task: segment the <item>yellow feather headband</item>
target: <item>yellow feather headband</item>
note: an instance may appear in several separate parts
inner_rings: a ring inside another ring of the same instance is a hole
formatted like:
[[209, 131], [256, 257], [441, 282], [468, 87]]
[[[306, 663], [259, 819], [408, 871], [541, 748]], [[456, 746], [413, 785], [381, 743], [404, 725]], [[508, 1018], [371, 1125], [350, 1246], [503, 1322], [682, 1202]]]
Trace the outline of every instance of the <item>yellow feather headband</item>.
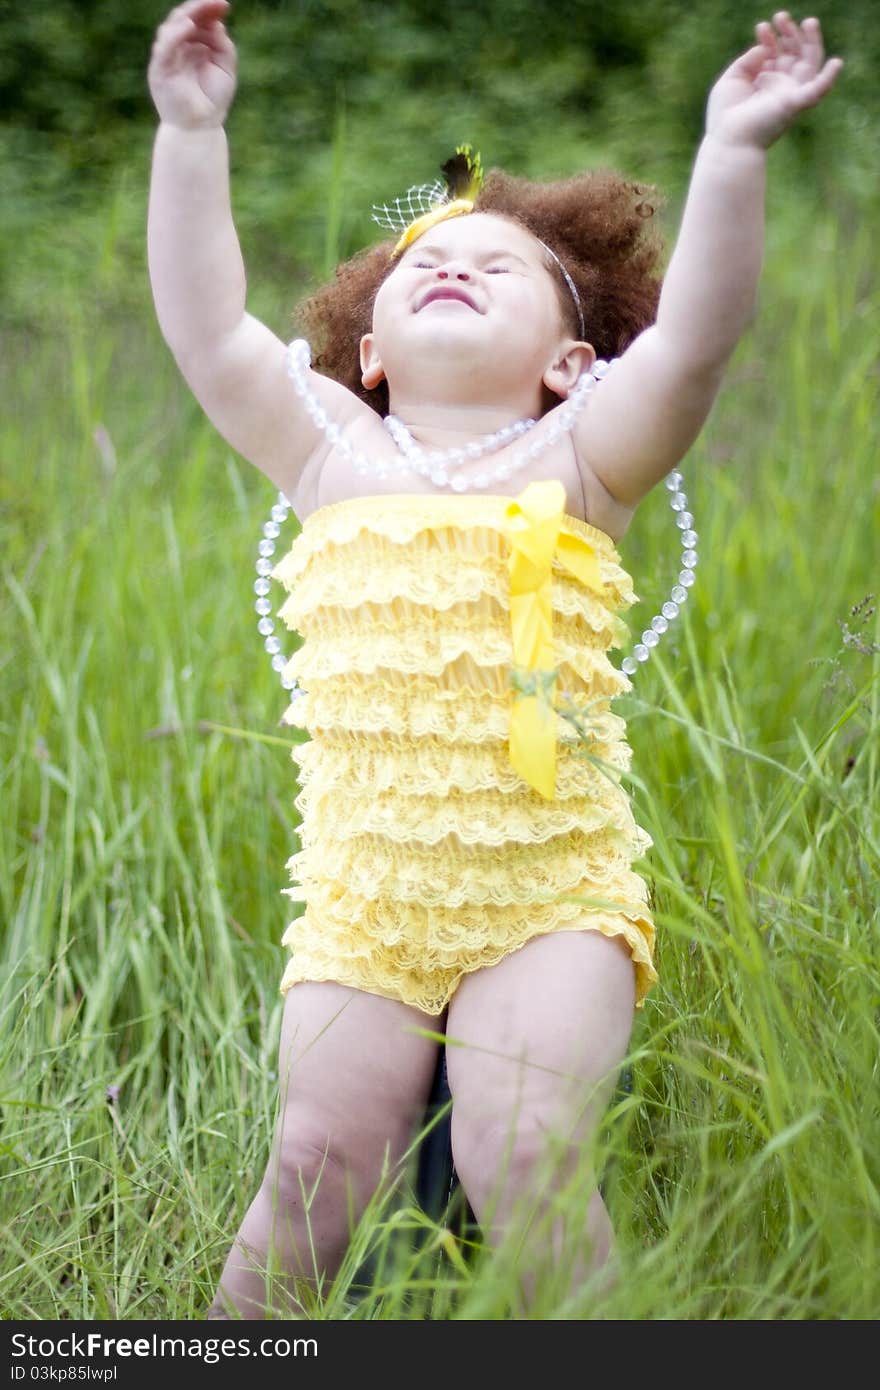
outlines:
[[402, 233], [392, 252], [392, 258], [396, 257], [432, 226], [451, 217], [471, 212], [483, 182], [483, 173], [480, 155], [474, 153], [469, 145], [457, 146], [454, 155], [441, 166], [445, 181], [413, 186], [403, 197], [395, 199], [392, 204], [373, 205], [373, 220], [385, 228]]
[[[481, 155], [466, 144], [456, 147], [455, 154], [441, 166], [445, 181], [412, 186], [406, 194], [389, 204], [373, 205], [373, 220], [381, 227], [402, 233], [391, 254], [394, 259], [433, 226], [452, 217], [472, 212], [483, 182]], [[536, 237], [540, 244], [557, 266], [565, 281], [577, 311], [581, 340], [585, 338], [585, 322], [579, 294], [570, 274], [552, 249]]]

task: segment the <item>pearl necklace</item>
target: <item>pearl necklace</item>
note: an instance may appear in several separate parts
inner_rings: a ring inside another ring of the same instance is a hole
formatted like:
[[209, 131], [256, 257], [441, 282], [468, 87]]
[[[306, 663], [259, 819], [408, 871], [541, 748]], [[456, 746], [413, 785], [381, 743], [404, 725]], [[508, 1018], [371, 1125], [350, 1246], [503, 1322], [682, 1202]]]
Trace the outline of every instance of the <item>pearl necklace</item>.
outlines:
[[[535, 420], [519, 421], [475, 443], [447, 450], [434, 450], [426, 456], [401, 421], [389, 416], [386, 423], [404, 458], [397, 468], [405, 477], [412, 469], [440, 486], [450, 483], [454, 491], [462, 492], [474, 487], [488, 487], [494, 480], [503, 481], [540, 455], [572, 426], [589, 393], [612, 367], [613, 362], [596, 361], [590, 373], [583, 373], [566, 402], [554, 412], [555, 418], [545, 435], [488, 475], [480, 474], [470, 481], [456, 475], [450, 480], [445, 468], [455, 467], [495, 451], [533, 427]], [[629, 677], [645, 662], [679, 613], [695, 580], [697, 534], [680, 472], [673, 471], [665, 479], [682, 544], [681, 569], [669, 596], [620, 667]], [[279, 491], [259, 543], [254, 588], [259, 631], [274, 668], [293, 700], [307, 693], [284, 671], [288, 661], [274, 632], [269, 593], [275, 543], [292, 505], [284, 493]], [[287, 371], [308, 415], [334, 448], [362, 474], [370, 473], [383, 480], [391, 471], [383, 459], [375, 463], [367, 456], [354, 450], [338, 425], [330, 419], [309, 386], [307, 376], [311, 358], [309, 344], [297, 339], [287, 347]]]
[[613, 364], [600, 360], [595, 362], [590, 371], [582, 374], [566, 401], [554, 410], [549, 426], [540, 437], [491, 470], [479, 473], [469, 480], [457, 474], [450, 477], [446, 467], [457, 467], [497, 450], [530, 430], [537, 422], [533, 420], [518, 421], [479, 441], [445, 450], [433, 450], [426, 455], [397, 416], [388, 416], [385, 423], [401, 454], [393, 467], [385, 460], [372, 461], [364, 452], [355, 450], [338, 425], [332, 422], [310, 388], [308, 374], [311, 358], [309, 344], [304, 340], [294, 340], [286, 351], [286, 367], [294, 388], [311, 420], [343, 458], [361, 475], [371, 474], [382, 481], [395, 470], [404, 477], [414, 472], [440, 487], [450, 486], [455, 492], [489, 488], [494, 482], [504, 482], [550, 449], [572, 426], [589, 395]]
[[387, 415], [383, 422], [401, 452], [415, 469], [424, 460], [429, 470], [426, 475], [436, 486], [445, 486], [448, 481], [447, 467], [455, 468], [499, 450], [534, 427], [537, 421], [532, 418], [518, 421], [501, 429], [479, 441], [474, 441], [462, 446], [445, 449], [435, 449], [426, 455], [403, 422], [397, 416]]

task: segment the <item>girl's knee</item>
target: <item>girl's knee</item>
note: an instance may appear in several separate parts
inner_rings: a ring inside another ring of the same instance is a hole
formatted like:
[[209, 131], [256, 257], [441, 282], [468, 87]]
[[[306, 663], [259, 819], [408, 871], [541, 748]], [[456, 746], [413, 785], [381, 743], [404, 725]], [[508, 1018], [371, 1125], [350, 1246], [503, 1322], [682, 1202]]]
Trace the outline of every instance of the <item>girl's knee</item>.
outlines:
[[277, 1135], [263, 1185], [264, 1191], [273, 1192], [284, 1204], [311, 1202], [320, 1191], [337, 1197], [350, 1191], [357, 1205], [365, 1203], [393, 1167], [393, 1146], [389, 1137], [378, 1134], [369, 1139], [361, 1131], [339, 1124], [329, 1117], [288, 1113]]
[[545, 1127], [534, 1117], [519, 1117], [515, 1122], [500, 1120], [487, 1122], [478, 1116], [457, 1115], [453, 1106], [451, 1143], [454, 1167], [471, 1204], [475, 1211], [484, 1206], [502, 1189], [520, 1190], [527, 1185], [542, 1163], [550, 1158], [552, 1150]]
[[264, 1187], [270, 1187], [287, 1201], [298, 1200], [302, 1193], [312, 1192], [320, 1184], [339, 1186], [351, 1172], [351, 1159], [344, 1146], [334, 1141], [331, 1135], [318, 1127], [298, 1128], [283, 1134], [276, 1144], [267, 1170]]

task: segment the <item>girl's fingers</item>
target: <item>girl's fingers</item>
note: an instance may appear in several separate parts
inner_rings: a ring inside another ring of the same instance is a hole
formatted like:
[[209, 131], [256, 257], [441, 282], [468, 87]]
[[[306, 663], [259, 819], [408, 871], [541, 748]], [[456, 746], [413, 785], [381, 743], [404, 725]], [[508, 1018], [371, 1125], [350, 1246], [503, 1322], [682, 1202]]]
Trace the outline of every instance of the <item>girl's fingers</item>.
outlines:
[[771, 24], [765, 21], [761, 21], [756, 26], [756, 36], [767, 57], [774, 58], [777, 56], [777, 48], [776, 35]]
[[169, 17], [157, 32], [154, 48], [154, 53], [160, 61], [171, 59], [172, 53], [178, 55], [193, 43], [205, 45], [219, 53], [230, 54], [234, 52], [234, 46], [223, 25], [213, 17], [205, 20], [204, 16], [188, 12], [188, 7], [182, 6]]
[[[761, 70], [781, 72], [792, 77], [810, 91], [810, 105], [831, 86], [843, 64], [842, 60], [836, 59], [830, 69], [824, 59], [824, 45], [820, 22], [815, 18], [806, 18], [800, 27], [786, 10], [774, 13], [772, 22], [760, 21], [755, 28], [758, 46], [747, 51], [738, 62], [742, 72], [755, 76], [760, 74]], [[820, 86], [813, 86], [821, 80]]]
[[783, 52], [794, 57], [800, 56], [801, 48], [801, 33], [799, 28], [787, 11], [780, 11], [773, 15], [773, 21], [779, 34], [780, 46]]
[[751, 81], [755, 79], [768, 62], [768, 51], [763, 43], [758, 43], [741, 55], [731, 66], [730, 71]]
[[779, 30], [782, 49], [793, 60], [792, 65], [805, 64], [805, 70], [817, 73], [822, 69], [824, 61], [824, 48], [820, 21], [814, 17], [806, 18], [799, 27], [787, 11], [780, 11], [774, 17], [774, 22]]
[[225, 46], [212, 48], [212, 60], [215, 65], [232, 77], [236, 76], [237, 66], [237, 57], [234, 45], [230, 41]]
[[210, 19], [220, 18], [226, 14], [231, 7], [227, 0], [186, 0], [186, 3], [179, 5], [169, 12], [168, 20], [179, 17], [194, 18], [199, 14]]
[[222, 25], [214, 23], [209, 27], [198, 28], [197, 32], [198, 41], [208, 46], [218, 54], [224, 53], [234, 50], [234, 46], [225, 29]]
[[156, 36], [156, 44], [162, 47], [170, 47], [191, 36], [198, 28], [191, 16], [176, 11], [160, 26]]
[[190, 30], [193, 26], [199, 30], [209, 31], [218, 28], [223, 29], [222, 21], [230, 7], [226, 0], [189, 0], [189, 3], [180, 5], [171, 11], [157, 31], [157, 36], [169, 36]]
[[805, 84], [801, 90], [801, 102], [804, 107], [814, 106], [830, 90], [843, 66], [843, 60], [836, 57], [828, 60], [818, 75], [810, 82]]
[[809, 18], [804, 20], [802, 27], [802, 31], [804, 35], [804, 57], [809, 60], [814, 70], [818, 72], [823, 67], [824, 57], [824, 47], [820, 22], [814, 18]]

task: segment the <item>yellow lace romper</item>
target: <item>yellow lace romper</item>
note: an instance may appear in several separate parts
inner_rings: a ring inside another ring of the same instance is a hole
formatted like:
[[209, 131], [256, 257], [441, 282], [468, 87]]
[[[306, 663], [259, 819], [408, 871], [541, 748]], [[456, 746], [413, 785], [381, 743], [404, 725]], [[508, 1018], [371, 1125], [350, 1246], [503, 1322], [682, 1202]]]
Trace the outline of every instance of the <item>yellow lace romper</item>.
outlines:
[[274, 574], [289, 592], [279, 615], [303, 640], [285, 670], [301, 685], [284, 718], [310, 735], [292, 753], [299, 766], [300, 849], [289, 861], [292, 900], [306, 904], [282, 937], [292, 953], [281, 983], [283, 992], [299, 981], [331, 980], [403, 1001], [433, 1015], [442, 1012], [465, 973], [493, 964], [540, 933], [588, 929], [625, 937], [636, 968], [639, 1005], [656, 977], [653, 961], [654, 934], [645, 884], [630, 866], [652, 843], [636, 824], [619, 774], [630, 764], [624, 722], [609, 705], [630, 683], [606, 655], [626, 630], [618, 615], [636, 597], [609, 536], [565, 512], [561, 482], [533, 482], [516, 498], [494, 495], [373, 495], [322, 506], [308, 517]]

